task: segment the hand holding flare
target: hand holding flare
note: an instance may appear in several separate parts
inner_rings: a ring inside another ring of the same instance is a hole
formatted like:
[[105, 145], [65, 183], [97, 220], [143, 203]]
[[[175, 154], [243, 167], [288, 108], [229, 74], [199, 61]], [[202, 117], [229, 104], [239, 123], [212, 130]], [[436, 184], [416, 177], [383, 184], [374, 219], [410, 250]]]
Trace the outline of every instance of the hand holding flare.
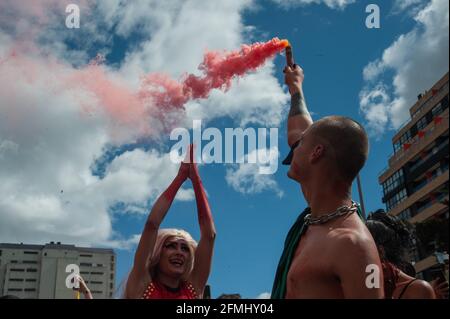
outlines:
[[304, 78], [304, 74], [302, 69], [296, 64], [295, 65], [292, 48], [286, 39], [287, 45], [285, 50], [286, 56], [286, 66], [283, 71], [285, 74], [285, 84], [288, 86], [290, 94], [293, 95], [302, 91], [302, 85]]
[[287, 66], [293, 68], [295, 64], [292, 51], [292, 47], [290, 45], [288, 41], [288, 44], [285, 50], [286, 56], [286, 62]]

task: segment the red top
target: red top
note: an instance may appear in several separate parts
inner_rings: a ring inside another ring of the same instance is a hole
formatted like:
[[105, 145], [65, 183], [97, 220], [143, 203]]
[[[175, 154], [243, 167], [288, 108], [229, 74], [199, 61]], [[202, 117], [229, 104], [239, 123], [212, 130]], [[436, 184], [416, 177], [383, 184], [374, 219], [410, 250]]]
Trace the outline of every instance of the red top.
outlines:
[[142, 299], [197, 299], [198, 297], [195, 290], [190, 282], [185, 281], [181, 284], [180, 288], [175, 291], [170, 291], [164, 286], [156, 282], [150, 282], [143, 295]]

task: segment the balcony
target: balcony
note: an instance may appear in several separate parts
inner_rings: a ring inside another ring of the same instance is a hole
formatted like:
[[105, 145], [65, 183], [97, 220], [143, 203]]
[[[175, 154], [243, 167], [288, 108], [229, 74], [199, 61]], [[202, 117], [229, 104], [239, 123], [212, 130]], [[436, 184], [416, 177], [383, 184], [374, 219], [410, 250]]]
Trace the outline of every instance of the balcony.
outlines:
[[416, 192], [411, 195], [388, 212], [388, 213], [395, 216], [415, 203], [423, 197], [430, 193], [434, 191], [440, 186], [449, 180], [449, 172], [448, 170], [429, 182], [420, 189], [420, 191]]
[[398, 152], [390, 157], [389, 162], [389, 166], [382, 170], [379, 175], [379, 179], [380, 183], [384, 182], [394, 172], [398, 170], [426, 147], [440, 136], [444, 134], [449, 128], [449, 112], [447, 108], [440, 116], [442, 120], [439, 124], [433, 123], [435, 122], [430, 123], [424, 131], [426, 135], [422, 138], [418, 138], [417, 134], [413, 139], [408, 142], [412, 145], [406, 150], [403, 149]]
[[416, 215], [412, 217], [409, 221], [413, 223], [421, 222], [447, 209], [448, 211], [448, 206], [440, 202], [446, 199], [448, 200], [450, 196], [442, 194], [441, 196], [436, 197], [436, 200], [425, 205], [418, 210]]
[[427, 184], [435, 179], [441, 175], [447, 172], [448, 172], [448, 167], [444, 168], [446, 169], [440, 169], [436, 170], [436, 173], [430, 180], [426, 179], [419, 184], [417, 185], [413, 188], [413, 192], [412, 194], [416, 193], [418, 191], [427, 185]]
[[422, 158], [409, 168], [410, 172], [414, 171], [416, 169], [421, 165], [427, 161], [433, 156], [437, 153], [448, 147], [449, 143], [448, 139], [443, 143], [441, 144], [429, 154], [423, 158]]
[[440, 101], [442, 97], [448, 94], [449, 89], [448, 74], [447, 72], [447, 75], [442, 78], [441, 81], [445, 79], [446, 79], [446, 83], [442, 85], [439, 88], [439, 83], [436, 87], [436, 84], [434, 88], [436, 90], [437, 88], [437, 92], [433, 96], [433, 89], [429, 90], [428, 92], [429, 96], [426, 95], [421, 98], [426, 99], [426, 101], [422, 103], [416, 103], [410, 110], [410, 114], [412, 119], [414, 119], [425, 113], [429, 110], [430, 103], [431, 104], [435, 104], [436, 100]]
[[435, 251], [434, 253], [425, 258], [421, 260], [416, 262], [414, 265], [416, 272], [419, 273], [437, 265], [443, 265], [447, 263], [448, 263], [449, 257], [448, 253]]
[[441, 86], [438, 90], [435, 95], [432, 95], [432, 90], [429, 91], [428, 95], [422, 97], [422, 99], [426, 99], [425, 101], [419, 100], [410, 110], [410, 118], [400, 125], [400, 127], [397, 131], [392, 140], [395, 141], [415, 124], [419, 118], [426, 114], [430, 110], [449, 93], [449, 89], [448, 74], [447, 76], [447, 82]]
[[438, 264], [438, 261], [435, 255], [434, 254], [429, 256], [428, 257], [417, 262], [414, 265], [416, 272], [419, 273], [425, 270]]

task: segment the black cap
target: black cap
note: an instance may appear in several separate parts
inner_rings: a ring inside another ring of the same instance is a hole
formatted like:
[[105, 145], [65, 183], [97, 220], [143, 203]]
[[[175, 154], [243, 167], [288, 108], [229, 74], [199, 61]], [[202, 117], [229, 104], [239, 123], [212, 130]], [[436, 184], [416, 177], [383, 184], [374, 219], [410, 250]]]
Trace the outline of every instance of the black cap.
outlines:
[[290, 165], [293, 157], [295, 148], [299, 145], [300, 141], [301, 140], [298, 140], [292, 145], [289, 153], [286, 157], [282, 162], [283, 165]]

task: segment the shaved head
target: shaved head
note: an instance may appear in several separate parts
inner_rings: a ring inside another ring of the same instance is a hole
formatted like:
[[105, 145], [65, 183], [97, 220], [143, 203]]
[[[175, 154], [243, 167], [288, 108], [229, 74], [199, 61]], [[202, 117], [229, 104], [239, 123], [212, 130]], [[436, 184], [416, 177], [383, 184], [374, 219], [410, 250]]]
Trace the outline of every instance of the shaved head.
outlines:
[[309, 130], [311, 135], [325, 141], [331, 148], [330, 156], [339, 176], [345, 181], [352, 182], [364, 165], [368, 155], [368, 137], [363, 127], [358, 123], [350, 118], [339, 116], [328, 116], [313, 123]]

